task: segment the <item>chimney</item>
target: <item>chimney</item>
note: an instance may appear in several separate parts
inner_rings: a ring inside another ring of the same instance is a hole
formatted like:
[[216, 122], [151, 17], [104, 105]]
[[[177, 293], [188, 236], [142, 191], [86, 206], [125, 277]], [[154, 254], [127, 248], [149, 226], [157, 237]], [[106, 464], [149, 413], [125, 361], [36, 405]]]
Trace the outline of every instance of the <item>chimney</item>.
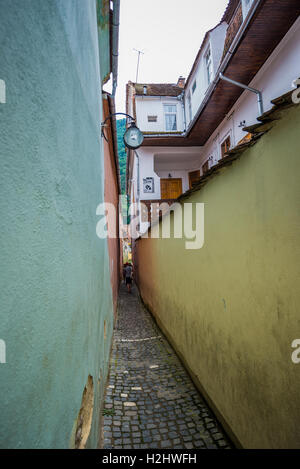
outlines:
[[177, 86], [181, 88], [184, 88], [185, 84], [185, 78], [181, 76], [178, 78]]

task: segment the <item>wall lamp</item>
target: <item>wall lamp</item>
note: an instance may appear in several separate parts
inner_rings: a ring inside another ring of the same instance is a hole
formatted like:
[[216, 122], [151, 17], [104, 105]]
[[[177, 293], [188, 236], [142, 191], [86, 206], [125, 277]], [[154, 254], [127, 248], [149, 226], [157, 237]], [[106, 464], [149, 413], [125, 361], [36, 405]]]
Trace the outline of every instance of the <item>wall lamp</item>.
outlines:
[[141, 146], [143, 142], [144, 138], [143, 134], [137, 126], [136, 126], [134, 118], [128, 114], [119, 112], [109, 115], [101, 124], [101, 134], [108, 143], [108, 141], [104, 133], [104, 129], [106, 122], [114, 116], [119, 115], [123, 115], [131, 119], [128, 129], [125, 132], [123, 137], [124, 143], [127, 148], [135, 150]]

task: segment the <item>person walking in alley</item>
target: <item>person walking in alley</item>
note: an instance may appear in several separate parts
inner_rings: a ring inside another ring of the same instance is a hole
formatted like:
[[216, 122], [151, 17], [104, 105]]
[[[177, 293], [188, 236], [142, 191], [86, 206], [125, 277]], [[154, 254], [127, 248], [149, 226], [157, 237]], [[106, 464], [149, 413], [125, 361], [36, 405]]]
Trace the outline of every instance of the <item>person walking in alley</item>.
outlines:
[[129, 263], [125, 263], [124, 265], [123, 263], [123, 279], [125, 285], [126, 283], [126, 268], [128, 264]]
[[128, 263], [125, 268], [125, 281], [127, 288], [128, 292], [131, 293], [132, 277], [132, 265]]

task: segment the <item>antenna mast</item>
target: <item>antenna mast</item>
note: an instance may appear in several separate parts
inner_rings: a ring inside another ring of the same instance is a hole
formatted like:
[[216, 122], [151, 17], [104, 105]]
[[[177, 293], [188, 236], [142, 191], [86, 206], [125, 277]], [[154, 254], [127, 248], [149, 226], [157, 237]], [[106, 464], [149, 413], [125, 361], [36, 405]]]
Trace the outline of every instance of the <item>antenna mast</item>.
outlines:
[[143, 50], [132, 49], [138, 53], [137, 69], [136, 74], [136, 84], [138, 81], [138, 75], [139, 69], [140, 55], [145, 53], [143, 51]]

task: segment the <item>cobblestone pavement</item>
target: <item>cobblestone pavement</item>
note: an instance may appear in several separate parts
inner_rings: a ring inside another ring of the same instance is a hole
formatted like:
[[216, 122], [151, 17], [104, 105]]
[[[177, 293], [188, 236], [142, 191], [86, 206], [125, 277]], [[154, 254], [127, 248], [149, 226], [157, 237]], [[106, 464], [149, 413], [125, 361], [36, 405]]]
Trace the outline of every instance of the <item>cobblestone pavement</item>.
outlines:
[[229, 443], [213, 415], [201, 398], [187, 373], [171, 347], [148, 312], [141, 303], [135, 285], [130, 295], [122, 284], [119, 299], [118, 321], [115, 328], [110, 366], [110, 372], [103, 414], [103, 448], [129, 449], [150, 448], [182, 449], [207, 448], [231, 448]]

